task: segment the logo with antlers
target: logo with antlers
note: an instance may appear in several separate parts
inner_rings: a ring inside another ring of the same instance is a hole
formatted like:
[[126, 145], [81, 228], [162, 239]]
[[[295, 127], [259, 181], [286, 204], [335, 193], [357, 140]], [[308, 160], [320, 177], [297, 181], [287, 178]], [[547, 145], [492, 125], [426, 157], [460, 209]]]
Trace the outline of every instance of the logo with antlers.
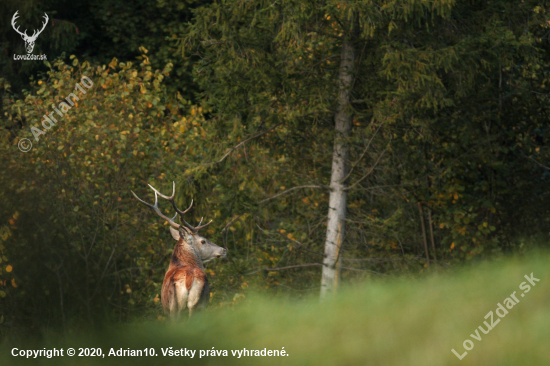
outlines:
[[36, 40], [38, 36], [45, 28], [48, 22], [49, 18], [45, 12], [44, 16], [45, 20], [43, 24], [42, 29], [38, 31], [34, 29], [32, 36], [27, 35], [27, 29], [23, 32], [19, 31], [19, 27], [16, 28], [16, 20], [18, 17], [18, 10], [13, 16], [11, 23], [14, 30], [21, 35], [25, 43], [25, 47], [28, 54], [32, 53]]

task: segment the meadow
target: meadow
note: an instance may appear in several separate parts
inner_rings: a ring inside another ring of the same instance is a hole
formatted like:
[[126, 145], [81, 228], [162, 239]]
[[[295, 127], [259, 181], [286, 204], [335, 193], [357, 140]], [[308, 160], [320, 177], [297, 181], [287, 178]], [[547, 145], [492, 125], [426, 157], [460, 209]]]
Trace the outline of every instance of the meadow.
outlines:
[[[321, 302], [316, 298], [299, 301], [286, 300], [258, 295], [250, 297], [233, 308], [208, 310], [191, 319], [177, 322], [137, 322], [85, 332], [69, 332], [65, 335], [38, 332], [34, 339], [7, 340], [0, 348], [0, 365], [170, 365], [193, 364], [222, 365], [276, 365], [280, 364], [303, 365], [502, 365], [547, 365], [550, 361], [550, 354], [546, 346], [550, 340], [550, 289], [547, 283], [550, 274], [548, 253], [536, 251], [524, 256], [517, 256], [486, 262], [471, 263], [462, 268], [435, 272], [415, 279], [407, 278], [377, 279], [345, 287], [334, 298]], [[14, 347], [20, 350], [32, 349], [75, 348], [100, 348], [105, 357], [65, 357], [29, 359], [10, 356]], [[244, 356], [243, 349], [285, 351], [285, 356]], [[519, 301], [505, 314], [496, 308], [514, 293]], [[129, 352], [140, 350], [144, 356], [108, 356], [109, 352]], [[183, 355], [163, 356], [172, 347], [171, 351], [183, 349]], [[485, 321], [494, 328], [485, 335], [478, 327], [488, 330]], [[144, 349], [149, 353], [152, 347], [157, 356], [145, 356]], [[532, 286], [525, 277], [540, 279]], [[464, 342], [471, 350], [465, 355]], [[494, 318], [484, 318], [491, 310]], [[460, 361], [451, 348], [464, 358]], [[192, 360], [189, 351], [195, 351]]]

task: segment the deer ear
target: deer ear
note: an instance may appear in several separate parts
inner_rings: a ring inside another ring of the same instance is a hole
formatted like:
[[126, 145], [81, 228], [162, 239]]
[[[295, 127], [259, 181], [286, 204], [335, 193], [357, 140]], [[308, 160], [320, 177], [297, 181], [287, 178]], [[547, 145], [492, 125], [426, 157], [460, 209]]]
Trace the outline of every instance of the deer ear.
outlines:
[[186, 242], [191, 245], [194, 245], [195, 244], [193, 235], [189, 232], [187, 232]]
[[180, 235], [179, 231], [174, 228], [170, 226], [170, 232], [173, 238], [177, 241], [181, 240], [180, 239]]

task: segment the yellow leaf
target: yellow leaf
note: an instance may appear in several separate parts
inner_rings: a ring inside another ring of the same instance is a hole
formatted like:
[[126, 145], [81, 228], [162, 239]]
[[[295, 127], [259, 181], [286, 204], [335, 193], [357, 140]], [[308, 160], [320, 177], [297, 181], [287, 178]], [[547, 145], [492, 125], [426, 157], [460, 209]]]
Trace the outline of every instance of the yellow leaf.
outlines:
[[8, 265], [6, 268], [6, 272], [12, 272], [13, 268], [11, 265]]
[[17, 288], [17, 283], [16, 285], [15, 279], [12, 279], [11, 283], [14, 288]]

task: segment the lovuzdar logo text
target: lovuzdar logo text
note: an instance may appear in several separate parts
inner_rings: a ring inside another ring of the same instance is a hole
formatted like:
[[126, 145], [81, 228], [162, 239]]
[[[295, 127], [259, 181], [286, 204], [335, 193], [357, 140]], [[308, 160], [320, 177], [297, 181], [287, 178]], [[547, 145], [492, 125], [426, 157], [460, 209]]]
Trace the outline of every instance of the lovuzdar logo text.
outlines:
[[18, 55], [14, 54], [14, 60], [45, 60], [47, 59], [46, 55], [33, 55], [32, 52], [34, 48], [37, 37], [42, 33], [48, 23], [49, 17], [45, 12], [44, 17], [45, 19], [40, 30], [34, 30], [33, 34], [30, 37], [27, 33], [27, 29], [23, 32], [19, 31], [19, 26], [16, 26], [16, 21], [19, 16], [17, 10], [12, 18], [11, 23], [13, 28], [22, 38], [25, 43], [26, 55]]

